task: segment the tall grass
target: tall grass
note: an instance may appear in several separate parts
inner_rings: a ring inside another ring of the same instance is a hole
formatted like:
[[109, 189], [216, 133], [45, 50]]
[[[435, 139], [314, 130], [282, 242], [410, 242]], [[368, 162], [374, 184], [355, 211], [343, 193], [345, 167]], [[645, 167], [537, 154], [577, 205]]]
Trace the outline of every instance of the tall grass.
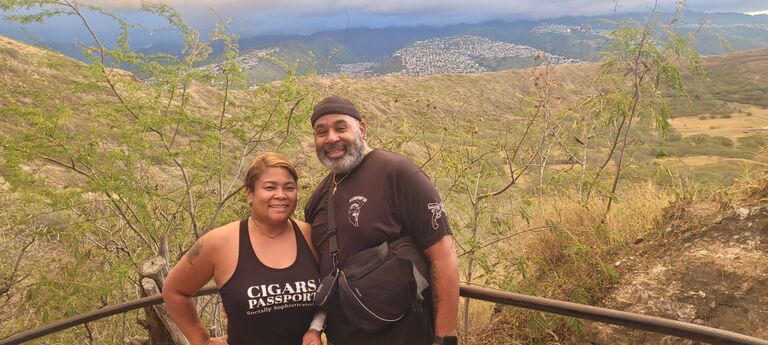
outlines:
[[[665, 210], [673, 200], [675, 193], [669, 190], [663, 190], [651, 183], [625, 184], [618, 194], [618, 202], [605, 222], [601, 223], [605, 203], [597, 199], [582, 201], [576, 191], [562, 193], [542, 198], [532, 217], [531, 226], [547, 226], [548, 231], [534, 233], [505, 249], [516, 252], [516, 258], [501, 266], [499, 274], [505, 278], [502, 284], [514, 291], [532, 295], [587, 304], [597, 304], [618, 281], [620, 272], [616, 265], [632, 248], [634, 244], [655, 233]], [[560, 343], [582, 329], [582, 324], [579, 320], [510, 307], [504, 308], [479, 303], [471, 312], [474, 318], [472, 331], [462, 336], [465, 344], [507, 344]]]
[[[762, 165], [762, 168], [756, 169], [749, 169], [745, 168], [740, 176], [736, 178], [733, 184], [718, 191], [715, 195], [716, 199], [721, 203], [722, 207], [729, 207], [742, 202], [768, 198], [768, 167]], [[755, 158], [760, 161], [768, 161], [768, 144], [762, 144], [761, 148]]]

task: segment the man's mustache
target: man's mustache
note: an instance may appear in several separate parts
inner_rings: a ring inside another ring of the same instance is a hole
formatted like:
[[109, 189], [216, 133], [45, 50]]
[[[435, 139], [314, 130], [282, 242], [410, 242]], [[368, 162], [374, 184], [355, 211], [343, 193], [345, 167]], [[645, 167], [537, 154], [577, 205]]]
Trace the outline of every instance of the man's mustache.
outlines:
[[341, 142], [337, 142], [337, 143], [324, 146], [323, 151], [326, 153], [333, 150], [340, 149], [346, 149], [347, 147], [347, 145]]

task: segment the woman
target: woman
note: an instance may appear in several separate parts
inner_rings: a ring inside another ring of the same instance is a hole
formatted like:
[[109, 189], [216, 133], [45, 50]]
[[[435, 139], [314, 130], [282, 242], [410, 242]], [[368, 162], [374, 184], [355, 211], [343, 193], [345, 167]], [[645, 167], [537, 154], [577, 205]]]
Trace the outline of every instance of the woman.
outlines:
[[[318, 276], [317, 255], [312, 246], [310, 224], [290, 219], [297, 203], [297, 174], [293, 166], [283, 155], [268, 152], [255, 159], [245, 178], [246, 192], [252, 215], [240, 221], [236, 221], [210, 231], [198, 239], [191, 248], [170, 272], [163, 286], [163, 297], [171, 316], [192, 345], [230, 344], [235, 345], [266, 344], [303, 344], [321, 344], [319, 332], [308, 328], [315, 312], [314, 299]], [[227, 316], [227, 337], [210, 338], [201, 321], [191, 297], [212, 278], [218, 287]]]

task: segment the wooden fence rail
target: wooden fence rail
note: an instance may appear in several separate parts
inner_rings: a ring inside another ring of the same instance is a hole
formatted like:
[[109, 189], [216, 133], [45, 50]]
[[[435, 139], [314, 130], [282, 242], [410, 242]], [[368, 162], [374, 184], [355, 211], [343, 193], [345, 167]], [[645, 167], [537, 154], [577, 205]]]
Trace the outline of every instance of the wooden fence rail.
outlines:
[[[580, 304], [519, 294], [462, 284], [460, 296], [486, 301], [525, 308], [623, 326], [690, 339], [712, 344], [743, 345], [768, 345], [768, 341], [729, 331], [678, 321]], [[36, 339], [56, 332], [92, 321], [144, 307], [162, 303], [161, 295], [155, 295], [106, 307], [14, 335], [0, 340], [0, 345], [7, 345], [18, 344]], [[218, 292], [217, 288], [209, 287], [201, 290], [196, 296], [208, 295]]]

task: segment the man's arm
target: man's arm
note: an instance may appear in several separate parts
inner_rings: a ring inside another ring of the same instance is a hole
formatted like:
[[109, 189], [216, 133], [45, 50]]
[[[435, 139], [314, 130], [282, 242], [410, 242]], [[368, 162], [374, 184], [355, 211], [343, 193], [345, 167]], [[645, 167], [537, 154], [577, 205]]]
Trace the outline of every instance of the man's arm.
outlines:
[[457, 255], [453, 243], [453, 239], [451, 235], [445, 235], [437, 242], [424, 251], [431, 264], [432, 290], [435, 312], [435, 335], [442, 336], [455, 335], [459, 300], [459, 284], [458, 261]]

